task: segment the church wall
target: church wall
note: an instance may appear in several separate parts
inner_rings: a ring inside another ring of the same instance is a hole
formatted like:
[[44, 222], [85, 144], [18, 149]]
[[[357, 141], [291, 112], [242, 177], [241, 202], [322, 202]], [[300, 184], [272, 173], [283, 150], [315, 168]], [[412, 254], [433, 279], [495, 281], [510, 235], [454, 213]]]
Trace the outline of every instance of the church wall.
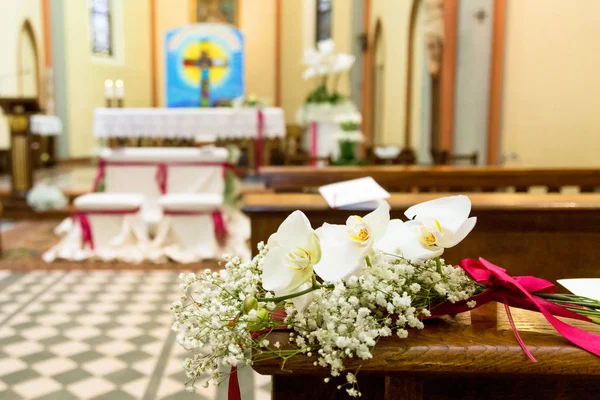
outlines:
[[189, 0], [155, 0], [156, 36], [156, 63], [157, 79], [159, 98], [159, 102], [158, 106], [165, 106], [165, 60], [164, 37], [165, 32], [173, 28], [190, 23], [190, 19]]
[[508, 1], [505, 69], [504, 74], [502, 128], [502, 151], [506, 153], [515, 152], [520, 158], [513, 163], [521, 165], [548, 166], [598, 166], [600, 159], [600, 116], [597, 98], [600, 91], [600, 75], [597, 70], [600, 63], [600, 25], [597, 20], [600, 13], [600, 2], [596, 0], [552, 0]]
[[149, 6], [147, 1], [113, 0], [114, 9], [112, 14], [115, 45], [115, 58], [103, 59], [92, 55], [90, 41], [90, 26], [88, 2], [79, 0], [65, 0], [64, 14], [65, 28], [66, 73], [69, 143], [70, 157], [84, 157], [92, 155], [98, 142], [93, 136], [93, 117], [95, 108], [104, 106], [104, 79], [123, 79], [125, 86], [125, 105], [132, 107], [147, 107], [151, 105], [151, 91]]
[[[38, 61], [40, 65], [40, 72], [43, 71], [44, 50], [42, 22], [41, 2], [38, 0], [20, 0], [16, 2], [13, 0], [0, 0], [0, 97], [7, 97], [20, 95], [18, 87], [17, 70], [18, 64], [18, 46], [21, 35], [21, 29], [25, 20], [29, 20], [31, 24], [35, 36], [38, 53]], [[8, 148], [9, 144], [9, 133], [6, 121], [0, 112], [0, 149]]]
[[261, 0], [258, 8], [256, 0], [240, 0], [240, 28], [244, 34], [246, 40], [245, 77], [246, 91], [248, 95], [253, 94], [270, 105], [274, 105], [275, 99], [275, 88], [276, 36], [275, 27], [276, 7], [275, 2], [280, 0]]
[[[302, 74], [305, 68], [302, 64], [302, 58], [305, 49], [316, 45], [316, 0], [281, 0], [282, 31], [281, 48], [281, 92], [282, 106], [288, 123], [295, 123], [297, 110], [301, 107], [309, 92], [316, 87], [316, 81], [302, 81]], [[352, 53], [352, 1], [346, 0], [333, 0], [332, 31], [332, 38], [335, 42], [335, 52]], [[350, 77], [346, 72], [338, 84], [338, 91], [345, 95], [350, 96]]]
[[[375, 25], [378, 19], [381, 20], [384, 38], [385, 65], [384, 72], [383, 117], [382, 126], [383, 133], [381, 144], [390, 145], [404, 145], [405, 106], [406, 86], [406, 61], [408, 34], [408, 24], [412, 1], [383, 0], [372, 0], [370, 30], [372, 34], [375, 30]], [[417, 128], [419, 119], [413, 119], [413, 127]], [[422, 68], [418, 67], [414, 70], [417, 77]], [[418, 138], [413, 132], [413, 138]], [[415, 107], [420, 107], [418, 102]], [[419, 144], [413, 143], [413, 147]]]

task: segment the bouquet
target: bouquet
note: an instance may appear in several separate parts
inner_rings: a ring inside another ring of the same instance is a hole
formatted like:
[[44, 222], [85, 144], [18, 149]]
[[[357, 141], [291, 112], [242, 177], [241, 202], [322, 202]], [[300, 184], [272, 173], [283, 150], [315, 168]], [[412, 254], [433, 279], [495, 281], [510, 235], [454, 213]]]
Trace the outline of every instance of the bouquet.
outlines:
[[[441, 257], [445, 249], [459, 244], [476, 225], [476, 217], [469, 217], [471, 204], [467, 196], [454, 196], [421, 203], [406, 210], [407, 221], [390, 220], [389, 206], [385, 203], [364, 217], [350, 216], [344, 225], [325, 224], [314, 231], [306, 216], [300, 211], [293, 212], [266, 243], [259, 244], [259, 253], [251, 262], [243, 263], [236, 257], [228, 258], [224, 269], [217, 272], [189, 273], [181, 275], [181, 298], [171, 305], [176, 317], [173, 327], [180, 345], [195, 353], [185, 360], [189, 391], [193, 391], [196, 383], [204, 385], [221, 382], [240, 367], [271, 358], [287, 359], [301, 355], [316, 357], [315, 365], [330, 369], [330, 377], [342, 381], [336, 386], [354, 397], [360, 396], [355, 370], [347, 371], [344, 366], [348, 358], [370, 359], [379, 338], [390, 336], [408, 337], [411, 329], [425, 329], [424, 319], [466, 311], [490, 301], [498, 301], [507, 305], [530, 309], [541, 312], [562, 335], [573, 343], [600, 356], [600, 337], [569, 325], [554, 316], [568, 317], [598, 323], [600, 315], [600, 301], [572, 295], [556, 294], [550, 282], [534, 277], [512, 277], [503, 269], [483, 259], [462, 261], [459, 266], [448, 265]], [[271, 342], [268, 335], [275, 330], [290, 331], [287, 343]], [[535, 360], [514, 329], [518, 342], [531, 359]]]

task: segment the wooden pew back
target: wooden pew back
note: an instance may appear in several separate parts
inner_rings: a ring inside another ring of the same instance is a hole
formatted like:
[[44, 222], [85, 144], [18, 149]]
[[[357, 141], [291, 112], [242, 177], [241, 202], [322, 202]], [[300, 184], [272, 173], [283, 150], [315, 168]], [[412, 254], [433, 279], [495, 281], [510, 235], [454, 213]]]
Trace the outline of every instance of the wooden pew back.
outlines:
[[512, 190], [519, 192], [528, 192], [533, 187], [545, 187], [549, 193], [559, 193], [563, 187], [571, 186], [578, 187], [580, 192], [594, 192], [600, 188], [600, 168], [511, 168], [487, 166], [478, 167], [434, 166], [370, 166], [313, 168], [304, 166], [292, 167], [265, 167], [260, 170], [261, 177], [265, 179], [267, 187], [276, 192], [314, 192], [319, 186], [362, 177], [371, 176], [389, 192], [491, 192]]

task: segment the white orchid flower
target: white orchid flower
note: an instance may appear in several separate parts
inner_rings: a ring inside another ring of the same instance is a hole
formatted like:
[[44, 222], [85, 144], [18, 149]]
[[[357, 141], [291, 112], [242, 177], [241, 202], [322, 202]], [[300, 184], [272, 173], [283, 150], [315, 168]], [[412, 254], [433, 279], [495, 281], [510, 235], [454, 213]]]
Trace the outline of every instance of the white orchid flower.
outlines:
[[357, 58], [353, 55], [342, 53], [338, 53], [335, 57], [334, 63], [332, 67], [332, 73], [340, 73], [350, 69], [353, 65], [356, 59]]
[[369, 254], [373, 246], [385, 234], [390, 218], [388, 203], [384, 203], [375, 210], [364, 217], [352, 216], [348, 218], [345, 225], [337, 225], [325, 224], [316, 231], [321, 243], [322, 256], [320, 262], [313, 266], [317, 275], [325, 281], [331, 282], [346, 278], [356, 273], [366, 265], [366, 258]]
[[[321, 250], [319, 239], [306, 216], [300, 211], [295, 211], [285, 219], [276, 232], [269, 238], [268, 243], [269, 250], [263, 261], [262, 268], [262, 285], [265, 290], [275, 292], [276, 296], [282, 296], [299, 292], [310, 287], [305, 285], [312, 283], [313, 273], [313, 266], [321, 260]], [[292, 299], [297, 309], [304, 309], [308, 304], [307, 297], [301, 296]]]
[[409, 208], [405, 213], [410, 221], [392, 220], [384, 236], [377, 245], [384, 252], [395, 253], [400, 251], [403, 256], [410, 260], [424, 260], [440, 256], [446, 248], [450, 248], [461, 242], [476, 225], [476, 217], [468, 217], [471, 210], [471, 202], [467, 196], [459, 195], [429, 201], [418, 204]]
[[[330, 39], [327, 40], [319, 41], [316, 49], [312, 48], [305, 50], [303, 58], [303, 64], [309, 67], [303, 72], [303, 79], [307, 80], [316, 76], [324, 76], [328, 75], [332, 72], [337, 60], [334, 51], [334, 41]], [[343, 64], [344, 60], [341, 60], [340, 63]]]

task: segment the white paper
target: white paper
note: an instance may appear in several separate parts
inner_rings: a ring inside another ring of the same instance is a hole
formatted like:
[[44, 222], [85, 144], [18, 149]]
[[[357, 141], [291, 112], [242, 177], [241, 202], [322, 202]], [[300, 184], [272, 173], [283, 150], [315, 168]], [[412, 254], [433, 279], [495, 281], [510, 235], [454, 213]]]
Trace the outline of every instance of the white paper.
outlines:
[[319, 191], [331, 208], [371, 209], [375, 209], [386, 199], [391, 195], [384, 189], [371, 177], [362, 178], [325, 185], [319, 188]]
[[587, 297], [596, 300], [600, 301], [600, 278], [588, 278], [584, 279], [566, 279], [558, 280], [559, 285], [560, 284], [575, 295]]

